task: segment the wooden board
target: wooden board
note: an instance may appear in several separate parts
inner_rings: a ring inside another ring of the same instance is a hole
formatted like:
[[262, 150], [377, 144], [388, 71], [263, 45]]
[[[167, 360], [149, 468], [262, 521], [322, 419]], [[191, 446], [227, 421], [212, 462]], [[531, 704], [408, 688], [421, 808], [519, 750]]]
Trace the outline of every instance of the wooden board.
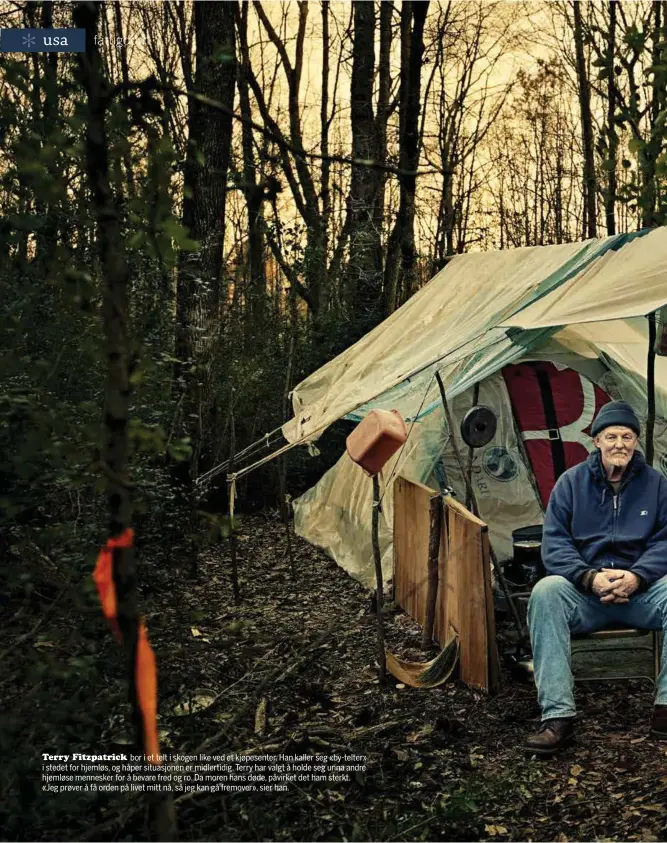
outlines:
[[488, 528], [483, 531], [482, 537], [483, 545], [483, 557], [484, 561], [483, 568], [485, 583], [485, 590], [487, 614], [488, 691], [493, 694], [499, 691], [501, 683], [500, 659], [496, 635], [494, 598], [493, 593], [490, 560], [490, 546]]
[[450, 597], [451, 603], [456, 605], [457, 619], [450, 613], [450, 622], [458, 631], [461, 645], [460, 666], [460, 677], [465, 683], [478, 688], [488, 688], [488, 635], [486, 595], [483, 566], [481, 527], [446, 501], [449, 527], [449, 542], [448, 569], [450, 578], [455, 572], [456, 584]]
[[413, 483], [400, 476], [395, 480], [394, 501], [394, 599], [412, 617], [423, 626], [425, 619], [428, 573], [427, 565], [429, 530], [429, 506], [431, 497], [438, 493], [421, 484]]
[[[484, 523], [453, 498], [446, 498], [439, 558], [439, 579], [434, 630], [434, 636], [443, 648], [455, 632], [460, 637], [460, 677], [466, 684], [494, 693], [499, 686], [500, 673], [496, 640], [489, 551], [488, 530]], [[399, 476], [395, 482], [394, 499], [394, 564], [395, 600], [421, 625], [425, 623], [428, 573], [429, 502], [437, 491]]]

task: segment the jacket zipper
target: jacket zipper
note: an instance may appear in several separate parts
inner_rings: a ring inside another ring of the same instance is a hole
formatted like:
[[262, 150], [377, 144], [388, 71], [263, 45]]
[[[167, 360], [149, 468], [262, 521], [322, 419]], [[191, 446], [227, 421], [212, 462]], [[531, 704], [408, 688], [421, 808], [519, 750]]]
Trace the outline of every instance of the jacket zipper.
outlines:
[[[612, 535], [612, 539], [611, 543], [613, 548], [615, 537], [616, 522], [618, 513], [618, 499], [619, 495], [615, 494], [613, 496], [613, 516]], [[613, 560], [611, 562], [611, 567], [614, 568], [615, 566]]]

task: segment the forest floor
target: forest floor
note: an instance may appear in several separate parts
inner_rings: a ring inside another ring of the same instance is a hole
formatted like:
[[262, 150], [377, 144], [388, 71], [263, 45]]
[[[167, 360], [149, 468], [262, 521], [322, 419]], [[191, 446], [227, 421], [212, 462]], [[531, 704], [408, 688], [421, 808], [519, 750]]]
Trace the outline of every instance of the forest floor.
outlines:
[[[210, 753], [323, 754], [346, 751], [365, 756], [367, 769], [341, 784], [295, 783], [285, 792], [265, 794], [185, 794], [176, 798], [180, 840], [332, 840], [365, 841], [416, 840], [554, 840], [664, 840], [667, 785], [667, 746], [647, 738], [653, 696], [646, 682], [577, 685], [579, 716], [576, 744], [550, 761], [527, 757], [521, 748], [526, 733], [540, 721], [534, 688], [503, 675], [503, 691], [491, 699], [453, 680], [433, 690], [405, 688], [391, 678], [384, 686], [377, 681], [376, 628], [368, 593], [325, 556], [300, 539], [292, 538], [294, 578], [287, 558], [284, 527], [273, 515], [244, 518], [237, 543], [242, 603], [233, 609], [228, 543], [202, 553], [198, 577], [186, 580], [167, 566], [156, 568], [142, 602], [159, 663], [161, 741], [165, 751], [197, 752], [205, 742]], [[99, 840], [148, 840], [141, 796], [97, 794], [81, 815], [72, 800], [63, 806], [62, 824], [52, 811], [13, 829], [4, 839]], [[420, 658], [418, 627], [403, 613], [387, 615], [387, 647], [406, 658]], [[107, 716], [97, 752], [122, 749], [122, 729], [115, 715]], [[97, 691], [96, 709], [115, 711], [121, 686], [109, 670], [106, 685]], [[23, 810], [33, 799], [22, 785]], [[54, 700], [60, 694], [57, 684], [48, 691]]]

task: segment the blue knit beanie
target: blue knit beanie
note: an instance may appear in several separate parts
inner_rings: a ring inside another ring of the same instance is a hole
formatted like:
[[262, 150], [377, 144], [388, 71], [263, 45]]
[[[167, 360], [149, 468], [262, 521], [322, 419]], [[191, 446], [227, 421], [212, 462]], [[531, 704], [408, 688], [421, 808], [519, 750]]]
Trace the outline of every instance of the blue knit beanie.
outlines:
[[639, 436], [641, 431], [640, 423], [637, 416], [631, 406], [627, 403], [623, 401], [611, 401], [604, 405], [591, 425], [591, 435], [594, 437], [604, 429], [610, 426], [624, 426], [630, 428]]

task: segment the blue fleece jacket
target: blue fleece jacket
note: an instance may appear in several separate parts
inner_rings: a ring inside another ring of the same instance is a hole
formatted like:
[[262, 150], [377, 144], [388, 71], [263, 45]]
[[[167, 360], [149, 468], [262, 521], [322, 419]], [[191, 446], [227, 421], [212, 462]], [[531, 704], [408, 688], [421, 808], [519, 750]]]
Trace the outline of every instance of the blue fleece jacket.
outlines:
[[545, 517], [542, 547], [542, 557], [547, 573], [561, 575], [576, 584], [587, 571], [615, 567], [633, 571], [648, 585], [667, 574], [667, 478], [646, 464], [642, 454], [636, 450], [623, 476], [617, 496], [607, 479], [598, 449], [583, 463], [569, 469], [561, 475], [552, 492]]

